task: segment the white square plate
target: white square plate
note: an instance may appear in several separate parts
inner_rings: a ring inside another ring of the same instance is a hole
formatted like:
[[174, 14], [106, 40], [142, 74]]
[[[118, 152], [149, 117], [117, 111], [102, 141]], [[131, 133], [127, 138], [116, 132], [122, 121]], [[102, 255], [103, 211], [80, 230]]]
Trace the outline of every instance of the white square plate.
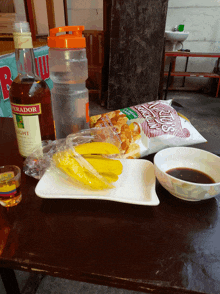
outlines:
[[67, 181], [53, 170], [47, 171], [37, 184], [35, 191], [38, 196], [42, 198], [54, 199], [91, 199], [108, 200], [133, 204], [155, 206], [159, 204], [159, 200], [156, 193], [155, 188], [156, 180], [154, 170], [154, 165], [149, 161], [141, 159], [121, 159], [123, 166], [123, 171], [117, 182], [113, 183], [115, 188], [107, 190], [95, 191], [80, 189]]

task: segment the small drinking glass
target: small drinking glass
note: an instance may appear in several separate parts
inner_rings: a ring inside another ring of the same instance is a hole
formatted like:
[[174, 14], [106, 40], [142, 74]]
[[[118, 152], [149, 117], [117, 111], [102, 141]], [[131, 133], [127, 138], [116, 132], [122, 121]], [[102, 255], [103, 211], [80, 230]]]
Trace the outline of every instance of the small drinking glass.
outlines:
[[16, 205], [21, 202], [22, 197], [20, 185], [21, 185], [21, 171], [19, 167], [14, 165], [8, 165], [4, 166], [0, 166], [0, 204], [5, 207], [11, 207]]

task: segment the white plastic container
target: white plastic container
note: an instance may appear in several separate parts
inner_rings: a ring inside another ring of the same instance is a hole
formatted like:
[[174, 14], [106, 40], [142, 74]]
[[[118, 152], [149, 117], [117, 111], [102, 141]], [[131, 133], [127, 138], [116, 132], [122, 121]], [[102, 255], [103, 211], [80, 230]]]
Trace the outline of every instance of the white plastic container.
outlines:
[[[50, 36], [48, 37], [49, 55], [49, 65], [50, 77], [53, 82], [52, 97], [53, 116], [55, 121], [56, 137], [57, 139], [64, 138], [68, 135], [79, 131], [80, 130], [89, 128], [89, 100], [88, 91], [86, 87], [86, 81], [88, 77], [88, 63], [86, 55], [86, 42], [84, 37], [81, 36], [85, 26], [66, 26], [64, 27], [55, 28], [50, 30]], [[58, 35], [56, 34], [70, 32], [72, 33]]]

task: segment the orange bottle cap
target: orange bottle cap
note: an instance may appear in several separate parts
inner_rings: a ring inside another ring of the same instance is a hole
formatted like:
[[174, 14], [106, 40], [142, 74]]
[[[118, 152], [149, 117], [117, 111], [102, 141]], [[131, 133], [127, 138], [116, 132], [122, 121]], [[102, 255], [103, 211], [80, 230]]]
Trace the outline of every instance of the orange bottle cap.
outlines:
[[[85, 48], [86, 46], [86, 41], [84, 37], [82, 35], [83, 29], [84, 31], [84, 26], [66, 26], [62, 27], [59, 27], [51, 29], [50, 30], [50, 34], [48, 38], [48, 47], [53, 48]], [[57, 33], [61, 33], [63, 32], [72, 32], [69, 34], [64, 34], [57, 36], [56, 35]]]

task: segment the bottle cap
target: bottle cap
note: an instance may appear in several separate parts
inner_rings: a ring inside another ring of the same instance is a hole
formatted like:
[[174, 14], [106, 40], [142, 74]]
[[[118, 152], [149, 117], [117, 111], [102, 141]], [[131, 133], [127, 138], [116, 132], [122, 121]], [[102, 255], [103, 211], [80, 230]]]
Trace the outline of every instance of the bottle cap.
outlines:
[[[82, 35], [83, 29], [84, 31], [84, 26], [63, 26], [65, 27], [60, 27], [51, 29], [50, 31], [50, 35], [48, 38], [48, 47], [53, 48], [85, 48], [86, 46], [86, 41], [84, 37]], [[72, 32], [69, 34], [62, 34], [58, 36], [55, 35], [58, 33], [62, 33], [64, 32]]]
[[14, 33], [13, 31], [14, 43], [15, 49], [28, 49], [33, 48], [32, 38], [31, 36], [30, 27], [28, 22], [15, 22], [14, 25]]
[[14, 25], [14, 32], [21, 33], [25, 33], [30, 32], [30, 27], [28, 22], [22, 21], [24, 22], [15, 22]]

